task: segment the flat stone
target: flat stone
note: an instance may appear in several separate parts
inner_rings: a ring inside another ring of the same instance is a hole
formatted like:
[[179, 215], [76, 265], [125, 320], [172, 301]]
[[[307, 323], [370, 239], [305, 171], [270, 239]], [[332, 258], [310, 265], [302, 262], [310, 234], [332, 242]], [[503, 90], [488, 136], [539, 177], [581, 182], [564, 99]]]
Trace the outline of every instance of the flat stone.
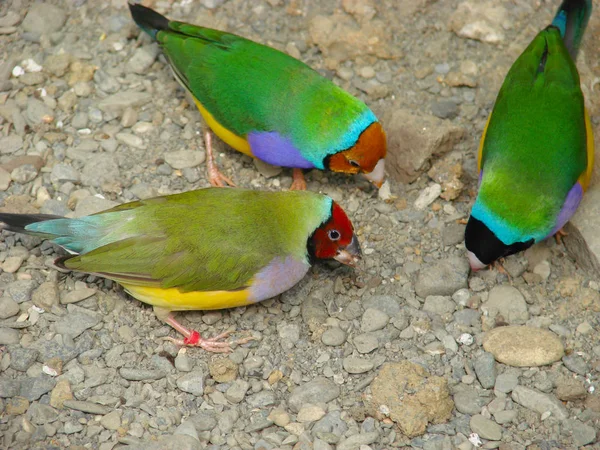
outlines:
[[319, 420], [325, 416], [326, 412], [320, 406], [311, 404], [304, 404], [300, 409], [297, 415], [297, 421], [301, 423], [308, 423], [315, 422]]
[[340, 388], [333, 382], [325, 378], [318, 377], [302, 385], [295, 387], [289, 396], [288, 403], [292, 412], [297, 413], [303, 404], [310, 403], [327, 403], [339, 397], [340, 393]]
[[460, 37], [476, 40], [488, 43], [497, 43], [502, 42], [505, 38], [503, 30], [503, 25], [508, 18], [508, 12], [504, 7], [493, 2], [487, 1], [483, 2], [467, 0], [460, 3], [456, 9], [450, 17], [449, 26], [451, 31], [453, 31]]
[[123, 367], [119, 369], [120, 375], [127, 380], [133, 381], [156, 380], [160, 379], [165, 377], [165, 373], [161, 370], [148, 369], [144, 369], [128, 368]]
[[487, 419], [483, 416], [478, 414], [471, 417], [470, 422], [470, 427], [473, 432], [478, 434], [481, 438], [490, 440], [497, 441], [501, 440], [502, 436], [502, 427], [496, 423], [491, 420]]
[[18, 395], [20, 390], [20, 380], [10, 379], [5, 377], [0, 379], [0, 398], [9, 398], [14, 397]]
[[0, 330], [0, 345], [18, 344], [20, 340], [20, 334], [19, 330], [10, 328], [2, 327]]
[[180, 150], [182, 151], [169, 152], [164, 155], [164, 160], [174, 169], [183, 169], [188, 168], [195, 167], [201, 164], [205, 161], [205, 151]]
[[484, 406], [485, 406], [491, 401], [490, 397], [481, 396], [478, 391], [473, 388], [469, 387], [455, 393], [453, 397], [456, 409], [461, 413], [470, 415], [479, 414]]
[[343, 359], [343, 366], [345, 370], [349, 373], [354, 374], [358, 374], [367, 372], [373, 368], [374, 366], [373, 362], [362, 358], [350, 356]]
[[574, 353], [569, 355], [565, 355], [562, 359], [564, 365], [571, 371], [580, 375], [585, 376], [590, 372], [590, 367], [582, 357]]
[[500, 425], [508, 424], [515, 421], [518, 415], [518, 411], [516, 410], [502, 410], [504, 411], [499, 411], [495, 413], [494, 414], [494, 420]]
[[494, 356], [490, 353], [485, 352], [478, 356], [475, 360], [473, 366], [478, 379], [484, 389], [489, 389], [494, 387], [496, 379], [496, 369]]
[[49, 34], [60, 30], [63, 26], [66, 20], [66, 11], [62, 8], [46, 3], [34, 3], [29, 9], [21, 25], [24, 31], [30, 32], [40, 35]]
[[38, 377], [30, 377], [21, 381], [19, 395], [31, 401], [38, 400], [40, 397], [53, 389], [56, 383], [55, 379], [45, 375], [42, 375]]
[[103, 415], [107, 414], [111, 412], [111, 408], [95, 403], [87, 401], [71, 400], [65, 400], [63, 403], [63, 407], [91, 414]]
[[354, 337], [353, 342], [358, 352], [362, 354], [366, 354], [371, 352], [379, 347], [378, 339], [376, 335], [372, 333], [363, 333]]
[[202, 396], [204, 389], [204, 384], [205, 374], [197, 369], [192, 372], [186, 374], [182, 376], [177, 379], [177, 386], [181, 391], [189, 393], [196, 396]]
[[485, 334], [483, 341], [483, 346], [485, 350], [493, 355], [497, 361], [515, 367], [541, 366], [554, 363], [564, 355], [564, 348], [562, 342], [554, 333], [542, 329], [524, 326], [507, 326], [493, 329]]
[[0, 299], [0, 319], [6, 319], [14, 316], [18, 314], [20, 310], [18, 303], [8, 296], [2, 296]]
[[596, 439], [597, 434], [597, 430], [593, 427], [583, 423], [579, 420], [570, 420], [569, 423], [571, 429], [574, 442], [577, 447], [580, 448], [589, 444], [593, 443]]
[[512, 391], [518, 384], [519, 379], [517, 375], [508, 371], [497, 376], [496, 379], [494, 389], [500, 392], [504, 393], [508, 393]]
[[9, 347], [9, 352], [11, 356], [11, 367], [16, 370], [23, 372], [27, 371], [33, 364], [37, 359], [39, 355], [39, 351], [35, 349], [31, 348], [24, 348], [20, 346], [15, 345]]
[[389, 316], [385, 312], [375, 309], [368, 308], [363, 314], [361, 322], [361, 330], [364, 332], [370, 332], [380, 330], [384, 328], [387, 324], [389, 320]]
[[331, 327], [324, 331], [321, 337], [321, 340], [324, 345], [331, 346], [338, 346], [343, 344], [346, 340], [346, 333], [338, 327]]
[[569, 415], [568, 411], [560, 401], [554, 396], [537, 391], [533, 389], [522, 386], [516, 386], [511, 395], [512, 400], [524, 407], [540, 414], [550, 412], [552, 416], [558, 420], [563, 420], [567, 419]]
[[468, 287], [467, 281], [469, 270], [469, 265], [466, 258], [456, 257], [451, 257], [444, 260], [437, 261], [421, 268], [415, 286], [415, 290], [418, 296], [425, 299], [429, 296], [450, 296], [455, 292], [460, 289]]
[[562, 378], [557, 381], [556, 386], [556, 395], [560, 400], [565, 401], [574, 401], [581, 400], [585, 399], [588, 395], [587, 390], [580, 379], [566, 378]]
[[78, 336], [86, 330], [95, 326], [101, 321], [101, 316], [98, 314], [94, 314], [91, 310], [89, 314], [77, 311], [78, 312], [72, 312], [60, 318], [55, 324], [56, 331], [61, 334], [69, 334], [74, 338]]
[[98, 103], [98, 108], [104, 112], [109, 112], [117, 114], [121, 113], [125, 109], [129, 107], [139, 107], [144, 105], [152, 100], [152, 95], [146, 92], [123, 91], [111, 95], [105, 98]]
[[108, 430], [117, 431], [121, 425], [121, 415], [120, 411], [115, 410], [103, 416], [100, 420], [101, 425]]

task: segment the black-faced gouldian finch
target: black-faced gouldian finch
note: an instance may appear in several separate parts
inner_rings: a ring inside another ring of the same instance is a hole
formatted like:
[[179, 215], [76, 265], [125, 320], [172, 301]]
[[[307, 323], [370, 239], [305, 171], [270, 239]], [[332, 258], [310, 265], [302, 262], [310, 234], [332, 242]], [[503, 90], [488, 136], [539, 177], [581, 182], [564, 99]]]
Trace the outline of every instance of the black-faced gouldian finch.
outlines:
[[465, 241], [471, 268], [479, 270], [501, 258], [526, 249], [535, 243], [559, 232], [576, 210], [591, 179], [594, 155], [594, 141], [589, 117], [586, 110], [575, 60], [592, 8], [592, 0], [564, 0], [551, 25], [539, 33], [511, 67], [502, 86], [482, 137], [479, 149], [478, 162], [480, 180], [479, 191], [466, 228]]
[[[364, 103], [343, 90], [311, 68], [287, 54], [230, 33], [170, 20], [156, 12], [139, 4], [129, 4], [132, 16], [137, 25], [159, 43], [178, 81], [191, 95], [210, 129], [225, 142], [238, 151], [271, 164], [294, 169], [292, 189], [306, 189], [303, 169], [318, 169], [351, 174], [362, 173], [379, 188], [383, 182], [386, 151], [386, 137], [381, 125], [373, 113]], [[216, 186], [233, 183], [219, 172], [215, 164], [209, 130], [205, 135], [209, 181]]]
[[199, 346], [209, 351], [230, 351], [229, 343], [217, 341], [224, 336], [203, 340], [198, 332], [185, 328], [175, 320], [170, 311], [220, 309], [252, 304], [275, 296], [289, 289], [301, 280], [316, 260], [332, 259], [352, 267], [360, 259], [361, 251], [352, 224], [340, 206], [327, 196], [309, 192], [271, 192], [234, 189], [207, 188], [189, 192], [128, 203], [96, 214], [76, 219], [61, 218], [56, 216], [0, 213], [0, 219], [8, 230], [40, 236], [66, 249], [72, 255], [57, 259], [57, 265], [66, 269], [95, 274], [118, 282], [136, 299], [154, 306], [159, 317], [184, 335], [185, 339], [176, 342], [182, 345]]

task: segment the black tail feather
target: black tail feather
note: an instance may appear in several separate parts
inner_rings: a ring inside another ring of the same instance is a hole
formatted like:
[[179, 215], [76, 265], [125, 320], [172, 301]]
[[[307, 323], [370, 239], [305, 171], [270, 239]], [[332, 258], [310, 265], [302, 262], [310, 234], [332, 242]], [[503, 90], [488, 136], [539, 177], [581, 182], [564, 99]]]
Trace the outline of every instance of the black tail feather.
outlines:
[[128, 5], [133, 19], [139, 27], [153, 38], [155, 39], [158, 32], [159, 31], [168, 29], [170, 20], [155, 11], [140, 4], [135, 4], [129, 3]]

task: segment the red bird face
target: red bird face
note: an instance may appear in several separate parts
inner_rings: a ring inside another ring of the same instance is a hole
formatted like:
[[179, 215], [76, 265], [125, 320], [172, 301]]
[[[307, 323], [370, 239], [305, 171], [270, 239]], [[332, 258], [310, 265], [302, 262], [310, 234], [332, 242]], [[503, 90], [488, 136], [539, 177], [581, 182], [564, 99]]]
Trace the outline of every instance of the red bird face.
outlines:
[[309, 250], [312, 255], [319, 259], [335, 259], [344, 264], [354, 267], [361, 257], [361, 250], [357, 239], [353, 231], [353, 226], [346, 214], [338, 204], [333, 201], [332, 208], [332, 212], [329, 220], [317, 228], [309, 240]]

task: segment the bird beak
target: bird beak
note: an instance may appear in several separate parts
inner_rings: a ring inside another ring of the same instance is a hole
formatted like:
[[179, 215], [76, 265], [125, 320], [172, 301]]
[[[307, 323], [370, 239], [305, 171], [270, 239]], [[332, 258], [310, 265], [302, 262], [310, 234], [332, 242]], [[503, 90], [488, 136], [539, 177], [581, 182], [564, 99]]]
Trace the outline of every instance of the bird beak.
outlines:
[[470, 266], [472, 271], [475, 272], [482, 269], [486, 267], [486, 264], [482, 263], [473, 252], [467, 250], [467, 254]]
[[362, 256], [362, 254], [359, 243], [355, 235], [354, 235], [352, 239], [350, 244], [344, 248], [339, 250], [337, 255], [333, 258], [343, 264], [353, 267], [358, 263]]
[[377, 163], [375, 167], [372, 172], [363, 174], [366, 179], [367, 179], [379, 188], [380, 188], [384, 181], [385, 177], [385, 161], [382, 157]]

